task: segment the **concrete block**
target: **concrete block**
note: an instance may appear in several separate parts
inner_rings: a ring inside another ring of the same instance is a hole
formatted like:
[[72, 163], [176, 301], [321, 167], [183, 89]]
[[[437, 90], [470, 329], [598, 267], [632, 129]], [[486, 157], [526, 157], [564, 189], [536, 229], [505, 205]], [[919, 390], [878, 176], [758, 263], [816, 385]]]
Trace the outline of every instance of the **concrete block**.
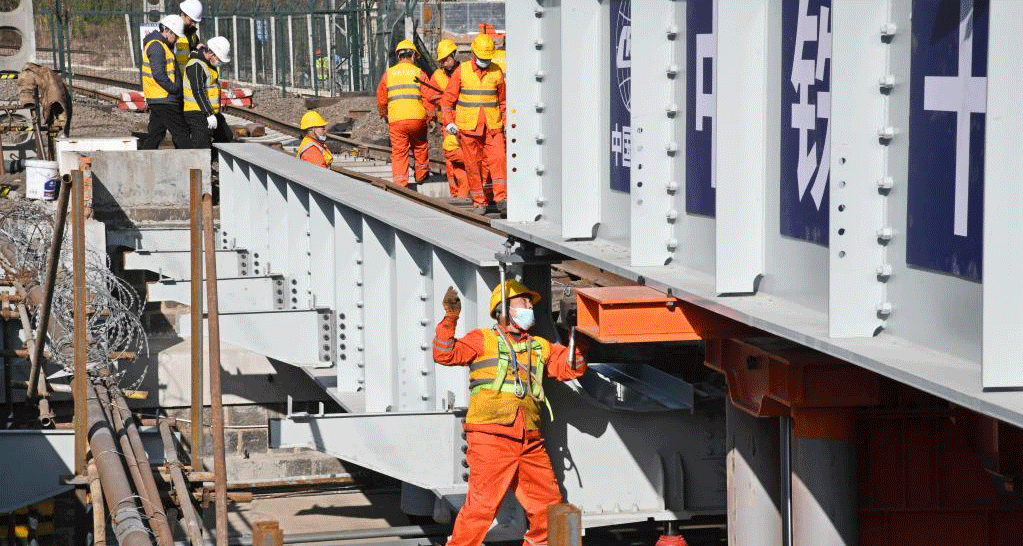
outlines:
[[257, 454], [266, 452], [269, 446], [268, 433], [268, 429], [246, 429], [239, 432], [240, 439], [239, 444], [240, 452], [248, 454]]
[[13, 30], [19, 34], [21, 43], [20, 47], [17, 51], [0, 56], [0, 70], [9, 70], [17, 72], [23, 68], [26, 62], [36, 62], [36, 52], [35, 19], [33, 15], [33, 2], [17, 2], [15, 8], [8, 11], [0, 11], [0, 27]]
[[348, 473], [340, 459], [324, 457], [313, 461], [313, 475], [319, 475]]
[[294, 459], [287, 459], [283, 461], [283, 466], [286, 476], [305, 476], [312, 475], [312, 469], [313, 467], [311, 458], [296, 458]]
[[91, 154], [93, 160], [94, 206], [97, 218], [119, 226], [137, 226], [142, 224], [179, 223], [188, 218], [187, 210], [190, 169], [197, 168], [203, 171], [204, 186], [209, 186], [210, 176], [210, 152], [204, 149], [185, 150], [96, 151]]
[[226, 407], [226, 424], [233, 426], [250, 426], [254, 425], [267, 426], [267, 410], [263, 407], [259, 405], [236, 405]]

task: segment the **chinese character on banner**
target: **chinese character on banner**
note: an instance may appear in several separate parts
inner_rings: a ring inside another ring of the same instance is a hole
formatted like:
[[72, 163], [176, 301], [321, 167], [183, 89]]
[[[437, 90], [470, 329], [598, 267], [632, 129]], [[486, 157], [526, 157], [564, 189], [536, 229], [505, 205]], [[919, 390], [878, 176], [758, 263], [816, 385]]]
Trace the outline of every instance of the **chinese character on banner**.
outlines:
[[716, 187], [715, 173], [716, 151], [715, 143], [716, 87], [715, 68], [716, 44], [714, 7], [717, 0], [688, 0], [687, 5], [687, 42], [686, 177], [686, 213], [712, 217], [715, 215]]
[[830, 0], [785, 0], [783, 4], [782, 100], [781, 149], [780, 234], [824, 245], [828, 245], [828, 186], [830, 170], [830, 101], [831, 35]]
[[611, 152], [608, 164], [610, 171], [610, 188], [617, 191], [630, 192], [631, 140], [631, 15], [630, 0], [613, 0], [609, 3], [611, 8], [610, 29], [611, 33], [610, 48], [610, 106], [609, 127], [611, 135]]

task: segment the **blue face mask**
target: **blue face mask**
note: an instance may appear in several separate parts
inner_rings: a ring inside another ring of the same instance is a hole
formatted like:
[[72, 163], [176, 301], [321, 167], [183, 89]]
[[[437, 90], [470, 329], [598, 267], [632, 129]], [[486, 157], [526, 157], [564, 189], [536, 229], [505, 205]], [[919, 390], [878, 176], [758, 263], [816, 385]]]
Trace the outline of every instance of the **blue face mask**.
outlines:
[[523, 331], [527, 331], [534, 325], [535, 319], [535, 315], [532, 308], [516, 308], [511, 314], [513, 323]]

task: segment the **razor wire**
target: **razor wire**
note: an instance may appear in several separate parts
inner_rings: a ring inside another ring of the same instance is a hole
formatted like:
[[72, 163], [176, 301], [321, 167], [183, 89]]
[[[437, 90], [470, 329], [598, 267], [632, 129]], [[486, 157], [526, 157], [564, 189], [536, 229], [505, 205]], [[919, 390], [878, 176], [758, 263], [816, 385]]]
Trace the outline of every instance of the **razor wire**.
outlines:
[[[130, 362], [144, 352], [148, 353], [148, 341], [140, 319], [146, 301], [128, 283], [113, 273], [107, 256], [88, 249], [85, 254], [86, 329], [87, 335], [87, 367], [91, 371], [108, 365], [113, 372], [115, 361]], [[53, 209], [42, 204], [21, 200], [0, 201], [0, 263], [7, 276], [22, 281], [27, 290], [44, 284], [49, 251], [53, 237]], [[50, 319], [57, 328], [51, 328], [46, 342], [50, 360], [59, 365], [69, 374], [73, 374], [74, 332], [74, 279], [72, 273], [71, 227], [67, 225], [61, 247], [58, 272], [54, 284]], [[31, 320], [37, 323], [39, 309], [28, 305]], [[124, 366], [117, 374], [119, 379], [130, 366]], [[138, 379], [140, 384], [148, 370], [143, 370]]]

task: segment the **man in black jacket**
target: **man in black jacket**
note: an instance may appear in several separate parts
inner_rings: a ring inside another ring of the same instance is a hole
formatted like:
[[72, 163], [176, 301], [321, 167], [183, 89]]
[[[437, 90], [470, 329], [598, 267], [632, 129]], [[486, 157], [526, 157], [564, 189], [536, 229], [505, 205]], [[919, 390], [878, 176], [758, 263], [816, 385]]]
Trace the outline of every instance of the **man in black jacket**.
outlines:
[[224, 62], [229, 62], [230, 44], [226, 38], [219, 36], [209, 39], [205, 48], [192, 52], [184, 69], [186, 82], [184, 90], [184, 117], [189, 130], [192, 148], [210, 148], [211, 142], [229, 142], [232, 138], [231, 130], [220, 111], [221, 105], [221, 85], [219, 79], [219, 65]]
[[190, 148], [189, 136], [182, 112], [182, 93], [181, 78], [172, 48], [176, 42], [178, 36], [184, 34], [184, 24], [180, 16], [171, 14], [164, 17], [160, 22], [158, 30], [151, 33], [143, 40], [143, 56], [142, 73], [143, 91], [150, 114], [148, 133], [142, 142], [141, 149], [156, 149], [169, 129], [175, 148]]

